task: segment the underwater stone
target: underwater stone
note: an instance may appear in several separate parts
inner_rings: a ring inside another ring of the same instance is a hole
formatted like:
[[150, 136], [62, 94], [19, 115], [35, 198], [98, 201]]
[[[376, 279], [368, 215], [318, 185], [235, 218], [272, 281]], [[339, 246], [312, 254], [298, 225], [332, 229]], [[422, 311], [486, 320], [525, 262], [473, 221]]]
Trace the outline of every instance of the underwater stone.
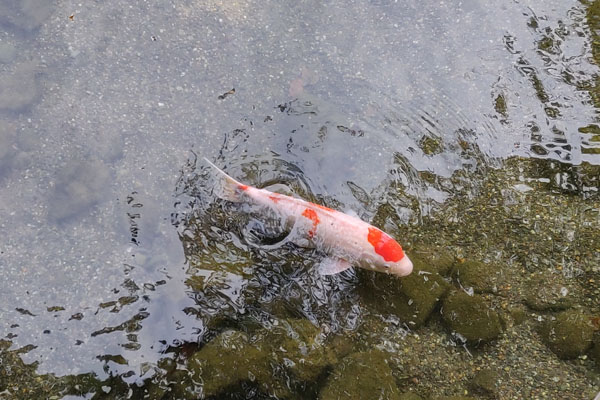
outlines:
[[17, 53], [16, 47], [11, 43], [9, 43], [3, 42], [5, 43], [0, 43], [0, 63], [8, 63], [12, 62], [15, 58]]
[[336, 367], [328, 379], [319, 397], [320, 400], [349, 399], [401, 399], [400, 394], [391, 370], [384, 352], [375, 349], [370, 351], [354, 353], [343, 359]]
[[54, 6], [53, 1], [43, 0], [6, 0], [0, 3], [0, 23], [7, 23], [26, 31], [32, 31], [40, 27], [50, 16]]
[[31, 62], [24, 62], [14, 66], [14, 68], [10, 71], [0, 74], [0, 110], [13, 111], [22, 111], [26, 109], [39, 97], [39, 93], [35, 75], [37, 67], [35, 63]]
[[525, 287], [525, 291], [526, 295], [524, 300], [526, 305], [530, 308], [537, 311], [546, 311], [550, 310], [559, 311], [565, 310], [573, 306], [574, 302], [572, 295], [573, 291], [565, 281], [561, 274], [557, 276], [552, 275], [550, 278], [543, 277], [541, 278], [537, 276], [529, 281]]
[[512, 317], [514, 325], [519, 325], [524, 322], [527, 316], [527, 314], [524, 306], [520, 306], [509, 307], [508, 309], [509, 315]]
[[585, 353], [591, 346], [594, 333], [594, 329], [589, 316], [576, 310], [567, 310], [557, 315], [556, 318], [550, 319], [541, 325], [539, 331], [541, 337], [545, 344], [559, 357], [565, 359], [575, 358]]
[[452, 269], [455, 263], [455, 258], [451, 255], [447, 253], [437, 251], [434, 249], [425, 249], [420, 247], [412, 251], [407, 252], [413, 264], [415, 270], [434, 272], [444, 276]]
[[493, 371], [488, 369], [484, 369], [475, 374], [471, 381], [470, 380], [470, 385], [475, 393], [492, 397], [496, 396], [497, 388], [497, 384], [500, 378], [500, 377], [497, 371]]
[[[245, 333], [234, 330], [225, 331], [208, 343], [190, 358], [188, 366], [196, 383], [203, 383], [204, 396], [212, 396], [220, 394], [224, 391], [243, 382], [251, 382], [263, 392], [279, 397], [289, 398], [293, 395], [287, 387], [286, 382], [291, 377], [295, 380], [303, 382], [314, 382], [326, 368], [337, 363], [338, 358], [334, 351], [324, 344], [324, 336], [321, 330], [306, 319], [286, 319], [269, 329], [258, 328], [251, 337]], [[276, 372], [288, 371], [283, 379], [278, 379]]]
[[458, 280], [461, 286], [466, 288], [471, 287], [478, 293], [494, 293], [497, 291], [498, 283], [498, 269], [491, 265], [478, 261], [472, 260], [468, 260], [461, 263], [457, 263], [454, 268], [452, 274], [454, 278]]
[[251, 381], [265, 384], [271, 381], [272, 372], [266, 352], [262, 351], [256, 344], [251, 342], [247, 334], [239, 331], [230, 330], [222, 333], [204, 346], [189, 359], [188, 368], [192, 375], [194, 381], [203, 385], [204, 396], [214, 396], [229, 386], [245, 381]]
[[399, 396], [399, 400], [424, 400], [420, 396], [414, 393], [410, 392], [405, 392]]
[[596, 335], [594, 339], [592, 349], [591, 347], [590, 353], [591, 357], [595, 360], [597, 367], [600, 367], [600, 336]]
[[68, 165], [58, 172], [54, 191], [49, 198], [49, 205], [48, 218], [53, 221], [57, 222], [61, 222], [89, 210], [89, 208], [99, 203], [104, 197], [110, 182], [110, 173], [109, 169], [105, 164], [98, 160], [90, 161], [73, 161]]
[[0, 176], [3, 169], [10, 166], [14, 157], [15, 150], [14, 147], [16, 136], [16, 131], [13, 125], [0, 121]]
[[442, 311], [442, 315], [445, 322], [449, 328], [466, 338], [467, 341], [472, 342], [493, 340], [499, 336], [502, 330], [501, 320], [497, 312], [490, 308], [482, 297], [477, 295], [471, 296], [462, 291], [453, 291], [444, 301]]
[[276, 354], [275, 359], [282, 365], [287, 365], [287, 369], [298, 379], [302, 381], [310, 382], [314, 380], [323, 372], [326, 367], [336, 364], [338, 360], [335, 352], [328, 346], [324, 344], [324, 336], [321, 330], [313, 324], [307, 319], [288, 319], [282, 321], [278, 330], [265, 331], [264, 338], [265, 347], [267, 346], [272, 349], [272, 354]]
[[415, 328], [424, 324], [450, 286], [439, 274], [415, 268], [410, 276], [397, 278], [382, 274], [376, 274], [367, 272], [357, 271], [361, 277], [365, 277], [366, 284], [360, 285], [361, 295], [366, 302], [381, 313], [391, 313], [396, 315], [402, 320], [410, 324], [411, 328]]
[[[169, 383], [169, 398], [188, 400], [196, 400], [201, 397], [196, 392], [196, 386], [187, 370], [179, 369], [175, 369], [167, 375], [167, 380]], [[149, 388], [149, 398], [162, 398], [160, 397], [151, 397], [154, 395], [159, 395], [161, 392], [160, 387], [156, 389]]]

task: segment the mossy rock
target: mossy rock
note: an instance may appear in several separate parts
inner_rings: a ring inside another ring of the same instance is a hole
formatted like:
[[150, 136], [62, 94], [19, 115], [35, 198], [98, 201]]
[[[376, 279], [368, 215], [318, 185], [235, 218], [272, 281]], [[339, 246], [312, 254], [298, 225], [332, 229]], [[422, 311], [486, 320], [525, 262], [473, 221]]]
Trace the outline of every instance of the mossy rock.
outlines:
[[424, 400], [420, 396], [414, 393], [410, 392], [405, 392], [399, 396], [399, 400]]
[[544, 343], [559, 357], [563, 359], [568, 359], [577, 357], [584, 354], [592, 345], [594, 329], [589, 316], [577, 310], [568, 310], [559, 314], [554, 318], [548, 320], [540, 326], [539, 332]]
[[502, 331], [502, 327], [500, 318], [497, 312], [490, 308], [484, 299], [478, 295], [471, 296], [462, 291], [453, 291], [444, 301], [442, 311], [443, 319], [449, 328], [463, 336], [469, 342], [489, 341], [497, 338]]
[[440, 300], [450, 288], [450, 284], [443, 279], [439, 274], [414, 268], [412, 275], [402, 278], [398, 278], [383, 274], [371, 274], [359, 272], [361, 279], [364, 277], [365, 284], [360, 286], [361, 297], [381, 314], [389, 313], [397, 315], [400, 319], [410, 324], [411, 328], [416, 328], [424, 324], [431, 314]]
[[338, 359], [335, 353], [329, 346], [324, 343], [325, 338], [321, 330], [306, 319], [290, 319], [282, 321], [278, 330], [268, 331], [264, 338], [264, 344], [271, 349], [273, 356], [273, 360], [276, 360], [278, 364], [283, 365], [299, 380], [309, 382], [314, 381], [328, 366], [336, 364]]
[[592, 346], [590, 352], [591, 357], [593, 358], [595, 362], [597, 367], [600, 368], [600, 335], [595, 335]]
[[456, 395], [458, 396], [450, 396], [436, 397], [435, 400], [477, 400], [476, 398], [468, 396]]
[[390, 399], [388, 400], [400, 399], [400, 394], [387, 359], [386, 353], [379, 350], [374, 349], [369, 351], [354, 353], [343, 359], [336, 367], [328, 379], [319, 396], [320, 400], [351, 399]]
[[452, 273], [453, 277], [459, 281], [461, 286], [466, 288], [471, 287], [478, 293], [496, 293], [499, 285], [500, 276], [498, 268], [492, 265], [480, 261], [472, 260], [468, 260], [463, 262], [455, 264]]
[[455, 264], [455, 257], [445, 252], [419, 247], [418, 247], [413, 250], [408, 252], [409, 257], [413, 263], [415, 271], [423, 271], [434, 272], [444, 276], [448, 274]]
[[525, 308], [522, 304], [518, 306], [512, 306], [508, 308], [508, 312], [509, 314], [512, 318], [514, 325], [519, 325], [523, 323], [526, 319], [527, 317], [527, 313]]
[[493, 397], [497, 397], [497, 385], [500, 378], [499, 374], [497, 371], [486, 369], [484, 369], [475, 374], [469, 383], [470, 387], [472, 388], [473, 392], [478, 394]]
[[524, 301], [530, 309], [538, 311], [561, 311], [573, 307], [574, 301], [572, 293], [574, 292], [561, 276], [553, 276], [547, 277], [537, 277], [531, 278], [525, 287], [525, 291], [526, 295]]
[[194, 381], [203, 385], [204, 396], [212, 396], [222, 392], [225, 388], [236, 385], [245, 381], [258, 382], [261, 386], [274, 387], [278, 385], [271, 385], [273, 372], [269, 361], [268, 354], [259, 346], [251, 341], [247, 334], [239, 331], [231, 330], [222, 333], [211, 341], [189, 358], [188, 369], [191, 373]]

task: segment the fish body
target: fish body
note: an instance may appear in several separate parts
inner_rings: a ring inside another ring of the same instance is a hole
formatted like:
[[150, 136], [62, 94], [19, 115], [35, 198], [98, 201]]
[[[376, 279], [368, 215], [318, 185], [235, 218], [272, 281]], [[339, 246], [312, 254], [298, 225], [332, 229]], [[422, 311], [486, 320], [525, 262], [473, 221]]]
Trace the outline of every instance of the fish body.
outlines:
[[228, 175], [209, 161], [205, 159], [219, 174], [219, 186], [216, 191], [219, 197], [234, 202], [247, 202], [271, 209], [281, 216], [294, 230], [294, 242], [303, 247], [316, 248], [321, 250], [328, 256], [321, 262], [320, 271], [324, 274], [334, 274], [349, 268], [353, 265], [398, 276], [406, 276], [412, 272], [412, 263], [399, 244], [388, 234], [356, 217], [313, 203], [300, 199], [243, 184]]

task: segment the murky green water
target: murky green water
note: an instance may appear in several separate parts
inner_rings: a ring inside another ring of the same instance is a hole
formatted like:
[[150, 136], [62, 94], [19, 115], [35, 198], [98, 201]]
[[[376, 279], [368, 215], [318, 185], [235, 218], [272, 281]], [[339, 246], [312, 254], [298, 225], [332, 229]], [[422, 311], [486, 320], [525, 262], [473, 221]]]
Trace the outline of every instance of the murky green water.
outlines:
[[[598, 122], [599, 2], [566, 1], [358, 2], [349, 3], [212, 1], [79, 3], [70, 1], [6, 0], [0, 4], [0, 256], [0, 398], [180, 399], [185, 398], [390, 398], [590, 399], [600, 390], [600, 196], [600, 130]], [[415, 273], [401, 280], [359, 269], [322, 277], [315, 267], [324, 255], [285, 243], [285, 232], [254, 209], [219, 201], [211, 191], [213, 178], [201, 157], [208, 157], [237, 179], [355, 214], [397, 237], [415, 263]]]

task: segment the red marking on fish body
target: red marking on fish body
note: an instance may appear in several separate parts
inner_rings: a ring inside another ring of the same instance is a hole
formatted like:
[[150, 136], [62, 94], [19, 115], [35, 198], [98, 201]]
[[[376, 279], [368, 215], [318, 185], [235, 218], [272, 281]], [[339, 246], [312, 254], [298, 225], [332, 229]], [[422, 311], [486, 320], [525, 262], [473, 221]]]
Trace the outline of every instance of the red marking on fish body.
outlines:
[[385, 261], [397, 262], [404, 257], [404, 253], [402, 247], [392, 238], [384, 232], [374, 227], [369, 227], [368, 241], [373, 247], [376, 253], [382, 256]]
[[308, 232], [309, 237], [311, 238], [315, 235], [317, 226], [320, 222], [320, 220], [317, 215], [316, 211], [310, 208], [306, 208], [303, 212], [302, 215], [312, 221], [312, 227]]
[[249, 186], [242, 184], [241, 184], [237, 187], [243, 191], [244, 191], [248, 190]]
[[276, 193], [269, 195], [268, 198], [275, 203], [278, 203], [281, 199], [281, 197], [277, 194]]

